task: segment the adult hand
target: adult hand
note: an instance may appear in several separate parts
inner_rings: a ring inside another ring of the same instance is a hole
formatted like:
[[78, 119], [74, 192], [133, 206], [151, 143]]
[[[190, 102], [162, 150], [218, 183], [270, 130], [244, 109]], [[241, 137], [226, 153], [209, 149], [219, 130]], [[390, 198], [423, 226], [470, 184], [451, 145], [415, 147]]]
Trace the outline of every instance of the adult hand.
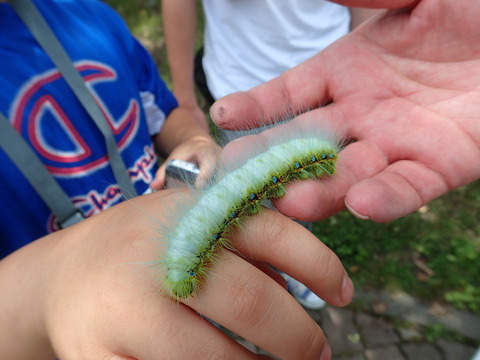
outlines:
[[139, 197], [114, 207], [83, 222], [33, 242], [0, 262], [0, 287], [3, 295], [0, 299], [0, 357], [7, 359], [51, 359], [54, 355], [64, 360], [75, 359], [251, 359], [262, 358], [232, 340], [197, 313], [201, 313], [282, 359], [318, 359], [325, 349], [325, 359], [329, 359], [329, 348], [319, 327], [283, 287], [281, 277], [263, 264], [268, 263], [296, 277], [328, 302], [338, 306], [347, 305], [353, 294], [353, 287], [338, 258], [320, 241], [301, 226], [278, 213], [269, 210], [245, 221], [245, 226], [231, 237], [237, 252], [221, 250], [204, 283], [193, 296], [178, 304], [159, 289], [164, 273], [159, 262], [165, 254], [164, 226], [172, 219], [172, 207], [185, 200], [186, 192], [167, 190]]
[[[329, 125], [351, 140], [341, 153], [337, 176], [325, 182], [302, 182], [291, 186], [287, 195], [277, 203], [279, 209], [287, 215], [310, 221], [326, 217], [346, 206], [356, 216], [382, 222], [386, 222], [413, 212], [424, 204], [452, 189], [470, 183], [480, 177], [480, 36], [478, 29], [480, 3], [467, 0], [423, 0], [415, 2], [407, 8], [387, 11], [384, 15], [375, 17], [316, 56], [276, 78], [247, 92], [233, 94], [216, 102], [211, 109], [212, 118], [220, 126], [227, 129], [236, 129], [262, 121], [272, 121], [288, 108], [296, 112], [325, 105], [304, 115]], [[381, 6], [391, 3], [391, 7], [407, 5], [413, 1], [344, 1], [344, 5]]]

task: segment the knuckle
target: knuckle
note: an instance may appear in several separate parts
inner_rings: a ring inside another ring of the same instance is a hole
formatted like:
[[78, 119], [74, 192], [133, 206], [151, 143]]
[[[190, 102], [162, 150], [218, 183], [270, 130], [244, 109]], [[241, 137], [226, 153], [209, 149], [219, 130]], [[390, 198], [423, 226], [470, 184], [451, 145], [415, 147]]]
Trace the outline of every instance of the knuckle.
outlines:
[[271, 302], [271, 286], [255, 277], [245, 277], [240, 281], [233, 285], [233, 291], [231, 292], [232, 300], [232, 315], [237, 322], [247, 325], [250, 329], [260, 327], [268, 315]]
[[334, 253], [330, 251], [324, 251], [321, 256], [317, 256], [314, 265], [316, 270], [317, 268], [320, 274], [323, 274], [323, 278], [329, 279], [331, 274], [336, 274], [341, 264], [340, 262]]
[[272, 211], [268, 211], [268, 221], [263, 221], [263, 220], [259, 222], [260, 231], [259, 233], [263, 234], [262, 241], [267, 245], [271, 247], [275, 246], [283, 239], [288, 238], [288, 234], [291, 230], [290, 220], [283, 215], [279, 213]]

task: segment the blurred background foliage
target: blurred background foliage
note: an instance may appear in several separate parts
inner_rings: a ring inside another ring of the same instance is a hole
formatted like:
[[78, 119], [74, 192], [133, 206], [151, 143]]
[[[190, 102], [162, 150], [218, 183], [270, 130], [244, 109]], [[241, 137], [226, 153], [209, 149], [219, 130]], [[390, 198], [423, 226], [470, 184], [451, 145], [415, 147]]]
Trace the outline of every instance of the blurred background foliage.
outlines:
[[[480, 314], [480, 180], [472, 184], [455, 190], [425, 206], [415, 213], [387, 224], [380, 224], [356, 219], [346, 211], [328, 219], [314, 223], [314, 233], [338, 254], [357, 286], [373, 289], [381, 289], [391, 291], [403, 291], [428, 301], [435, 301], [449, 303], [460, 309], [467, 309]], [[165, 81], [171, 86], [162, 28], [160, 2], [156, 0], [109, 0], [105, 1], [118, 11], [134, 34], [147, 48], [152, 54]], [[199, 31], [198, 44], [201, 44], [203, 21], [200, 15], [198, 26]]]

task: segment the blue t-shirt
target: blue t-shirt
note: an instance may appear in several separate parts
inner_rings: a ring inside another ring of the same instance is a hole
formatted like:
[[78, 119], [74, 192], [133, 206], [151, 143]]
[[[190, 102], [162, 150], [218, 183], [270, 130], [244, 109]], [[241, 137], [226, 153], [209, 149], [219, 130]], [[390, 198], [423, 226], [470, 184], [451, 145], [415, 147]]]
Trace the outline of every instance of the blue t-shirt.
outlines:
[[[0, 3], [0, 110], [26, 140], [78, 209], [87, 217], [106, 209], [123, 200], [108, 161], [104, 138], [78, 101], [49, 58], [8, 3]], [[139, 194], [144, 193], [154, 176], [157, 163], [151, 136], [159, 132], [164, 120], [178, 103], [159, 76], [153, 60], [144, 48], [134, 39], [121, 19], [114, 11], [98, 0], [40, 0], [35, 3], [66, 51], [96, 100], [109, 123], [134, 186]], [[4, 152], [0, 148], [0, 258], [34, 240], [56, 230], [56, 220], [44, 203]]]

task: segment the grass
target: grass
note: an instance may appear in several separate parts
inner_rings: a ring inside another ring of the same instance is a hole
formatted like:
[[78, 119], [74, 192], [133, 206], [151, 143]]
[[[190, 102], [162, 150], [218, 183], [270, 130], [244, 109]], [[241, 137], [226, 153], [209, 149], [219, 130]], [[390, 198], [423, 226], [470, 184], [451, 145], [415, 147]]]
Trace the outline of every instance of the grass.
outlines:
[[[458, 308], [480, 313], [480, 224], [479, 220], [480, 208], [480, 180], [465, 187], [456, 190], [432, 202], [427, 206], [415, 213], [387, 224], [379, 224], [357, 219], [345, 212], [314, 225], [314, 233], [339, 255], [357, 286], [379, 289], [403, 291], [426, 300], [447, 302]], [[163, 36], [159, 2], [155, 0], [109, 0], [105, 2], [113, 6], [123, 17], [132, 31], [152, 53], [167, 84], [171, 84], [169, 74]], [[200, 20], [199, 30], [203, 24]]]
[[431, 203], [417, 212], [387, 224], [380, 224], [357, 219], [345, 212], [316, 224], [313, 229], [316, 235], [337, 253], [350, 273], [356, 285], [379, 289], [404, 291], [424, 299], [448, 302], [460, 309], [469, 309], [480, 314], [480, 224], [477, 219], [480, 212], [480, 180], [467, 186], [455, 190]]
[[439, 340], [443, 340], [460, 343], [473, 347], [478, 347], [478, 342], [463, 335], [455, 331], [448, 329], [444, 324], [421, 325], [396, 318], [391, 320], [394, 328], [397, 332], [404, 330], [410, 330], [414, 331], [416, 335], [410, 341], [417, 342], [426, 341], [432, 344], [437, 344]]

